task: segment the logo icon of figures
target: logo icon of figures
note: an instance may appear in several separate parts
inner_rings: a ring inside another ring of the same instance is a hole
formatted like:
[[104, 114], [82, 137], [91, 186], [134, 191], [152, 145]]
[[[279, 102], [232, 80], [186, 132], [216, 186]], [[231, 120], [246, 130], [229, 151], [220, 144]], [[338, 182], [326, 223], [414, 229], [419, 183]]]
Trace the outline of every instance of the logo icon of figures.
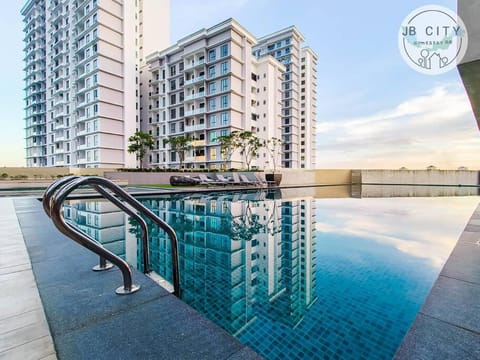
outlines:
[[419, 8], [410, 13], [404, 20], [399, 32], [399, 48], [402, 56], [409, 66], [421, 73], [433, 75], [445, 73], [456, 67], [456, 65], [463, 57], [466, 51], [468, 44], [467, 32], [462, 20], [455, 13], [448, 9], [440, 6], [431, 5]]

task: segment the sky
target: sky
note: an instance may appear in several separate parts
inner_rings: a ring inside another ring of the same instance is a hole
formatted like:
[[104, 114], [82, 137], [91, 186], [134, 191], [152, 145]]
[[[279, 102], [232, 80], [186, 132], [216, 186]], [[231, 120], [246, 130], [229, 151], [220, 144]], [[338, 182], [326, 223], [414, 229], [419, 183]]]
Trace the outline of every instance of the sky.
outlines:
[[[400, 25], [405, 17], [415, 8], [432, 3], [444, 6], [456, 11], [456, 0], [419, 1], [349, 0], [343, 2], [300, 0], [294, 2], [285, 0], [171, 0], [171, 43], [201, 28], [208, 28], [232, 16], [254, 35], [260, 37], [294, 24], [306, 38], [306, 43], [318, 54], [317, 81], [317, 168], [425, 168], [431, 164], [444, 169], [465, 166], [471, 169], [480, 169], [480, 134], [457, 70], [434, 76], [417, 73], [404, 62], [398, 50], [397, 37]], [[6, 50], [0, 60], [1, 81], [0, 89], [0, 166], [24, 166], [23, 95], [23, 36], [20, 9], [24, 2], [19, 0], [3, 2], [0, 17], [0, 36]]]

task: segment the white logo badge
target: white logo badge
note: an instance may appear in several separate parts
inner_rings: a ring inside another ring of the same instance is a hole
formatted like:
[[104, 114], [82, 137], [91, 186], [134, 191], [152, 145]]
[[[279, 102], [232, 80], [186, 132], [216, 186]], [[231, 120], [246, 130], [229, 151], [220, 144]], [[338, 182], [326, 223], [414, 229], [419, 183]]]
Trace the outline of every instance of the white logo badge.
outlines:
[[402, 56], [409, 66], [420, 73], [434, 75], [445, 73], [456, 67], [457, 63], [462, 59], [465, 54], [468, 44], [467, 31], [463, 22], [456, 13], [447, 8], [435, 5], [428, 5], [416, 9], [407, 16], [402, 23], [399, 32], [399, 48]]

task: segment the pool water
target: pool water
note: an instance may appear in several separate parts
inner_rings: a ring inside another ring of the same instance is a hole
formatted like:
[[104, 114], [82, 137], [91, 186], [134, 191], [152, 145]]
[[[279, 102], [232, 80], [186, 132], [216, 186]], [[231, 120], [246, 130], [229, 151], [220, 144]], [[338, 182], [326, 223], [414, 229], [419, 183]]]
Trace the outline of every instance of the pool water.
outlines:
[[[350, 198], [351, 191], [332, 190], [334, 199], [314, 189], [303, 191], [266, 191], [158, 196], [140, 200], [174, 228], [178, 235], [182, 299], [198, 311], [268, 359], [391, 359], [419, 310], [470, 216], [480, 200], [479, 196], [439, 197]], [[141, 269], [142, 258], [139, 229], [134, 221], [127, 218], [112, 205], [100, 202], [73, 202], [64, 210], [65, 216], [110, 249]], [[164, 233], [153, 226], [150, 230], [150, 267], [166, 279], [171, 279], [169, 241]]]

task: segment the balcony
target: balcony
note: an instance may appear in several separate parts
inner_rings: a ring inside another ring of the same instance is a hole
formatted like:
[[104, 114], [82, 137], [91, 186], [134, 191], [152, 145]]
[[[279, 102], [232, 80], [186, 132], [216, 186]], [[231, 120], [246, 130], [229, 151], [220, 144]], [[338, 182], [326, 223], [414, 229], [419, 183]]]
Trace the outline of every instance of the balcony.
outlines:
[[203, 91], [195, 94], [194, 94], [186, 96], [185, 95], [184, 101], [188, 101], [200, 98], [205, 96], [205, 92]]
[[202, 130], [206, 129], [205, 128], [205, 124], [195, 124], [197, 125], [193, 125], [185, 126], [184, 131], [187, 132], [192, 132]]
[[197, 147], [201, 147], [206, 145], [206, 144], [205, 140], [196, 140], [192, 142], [192, 146]]
[[205, 112], [205, 108], [199, 108], [201, 109], [188, 110], [190, 111], [185, 111], [185, 116], [192, 116], [202, 114], [206, 113]]
[[186, 86], [200, 82], [205, 80], [205, 76], [199, 76], [189, 80], [185, 80], [184, 85], [185, 86]]
[[190, 63], [186, 65], [185, 64], [184, 71], [187, 70], [193, 69], [198, 66], [204, 65], [206, 60], [202, 59]]
[[185, 158], [185, 163], [192, 162], [205, 162], [206, 160], [205, 154], [201, 156], [190, 156]]

